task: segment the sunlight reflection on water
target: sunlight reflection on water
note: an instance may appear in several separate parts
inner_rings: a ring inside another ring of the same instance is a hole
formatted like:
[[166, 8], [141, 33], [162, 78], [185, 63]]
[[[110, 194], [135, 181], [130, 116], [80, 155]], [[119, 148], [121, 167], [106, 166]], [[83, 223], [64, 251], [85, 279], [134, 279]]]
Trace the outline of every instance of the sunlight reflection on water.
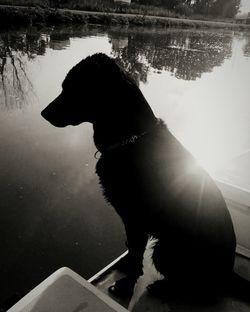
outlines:
[[[154, 110], [166, 121], [170, 129], [178, 138], [195, 156], [200, 164], [206, 168], [213, 176], [220, 178], [221, 170], [230, 166], [230, 161], [243, 154], [249, 152], [250, 146], [250, 126], [249, 122], [250, 116], [250, 94], [248, 91], [249, 85], [250, 59], [243, 56], [243, 49], [245, 45], [244, 41], [234, 36], [232, 44], [232, 56], [224, 60], [223, 65], [219, 67], [215, 67], [212, 72], [204, 73], [201, 78], [194, 81], [177, 80], [168, 72], [164, 72], [160, 74], [152, 73], [149, 76], [147, 85], [142, 85], [143, 92], [145, 93], [150, 103], [153, 103]], [[245, 181], [240, 181], [245, 188], [250, 188], [249, 176], [245, 174]], [[250, 169], [246, 167], [238, 170], [244, 171]]]

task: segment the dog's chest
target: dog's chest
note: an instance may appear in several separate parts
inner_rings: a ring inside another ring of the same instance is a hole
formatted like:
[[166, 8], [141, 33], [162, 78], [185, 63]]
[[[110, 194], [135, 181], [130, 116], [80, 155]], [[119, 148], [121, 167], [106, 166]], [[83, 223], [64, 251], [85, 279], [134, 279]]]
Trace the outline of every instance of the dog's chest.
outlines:
[[110, 188], [114, 189], [118, 187], [118, 185], [122, 186], [122, 184], [127, 183], [127, 179], [131, 179], [131, 175], [133, 175], [133, 171], [131, 163], [126, 162], [122, 159], [118, 160], [117, 158], [113, 157], [103, 157], [101, 158], [100, 158], [96, 165], [96, 172], [99, 178], [102, 185], [105, 189]]
[[123, 153], [121, 158], [115, 155], [105, 157], [101, 157], [97, 163], [96, 168], [96, 172], [98, 176], [106, 198], [112, 204], [121, 204], [121, 201], [128, 201], [131, 199], [136, 200], [139, 194], [141, 174], [142, 171], [138, 165], [138, 161], [130, 155]]

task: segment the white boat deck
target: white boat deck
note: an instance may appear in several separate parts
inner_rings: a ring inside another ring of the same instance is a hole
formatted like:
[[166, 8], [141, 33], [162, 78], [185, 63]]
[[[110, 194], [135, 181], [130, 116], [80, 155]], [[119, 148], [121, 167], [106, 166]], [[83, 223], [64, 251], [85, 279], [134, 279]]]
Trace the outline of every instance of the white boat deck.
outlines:
[[83, 312], [126, 312], [127, 310], [116, 302], [104, 294], [79, 275], [70, 269], [65, 267], [63, 267], [55, 272], [51, 275], [7, 311], [10, 312]]

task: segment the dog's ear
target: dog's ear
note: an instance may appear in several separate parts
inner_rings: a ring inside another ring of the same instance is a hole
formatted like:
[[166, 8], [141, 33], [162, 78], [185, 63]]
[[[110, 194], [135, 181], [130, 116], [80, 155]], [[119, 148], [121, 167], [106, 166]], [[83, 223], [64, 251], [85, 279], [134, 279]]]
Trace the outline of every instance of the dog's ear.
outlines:
[[119, 63], [119, 60], [116, 60], [102, 53], [98, 53], [91, 56], [89, 58], [93, 66], [93, 72], [96, 77], [96, 82], [100, 89], [100, 93], [103, 100], [107, 95], [110, 99], [110, 94], [112, 93], [114, 99], [115, 97], [117, 103], [117, 98], [126, 97], [126, 103], [130, 103], [137, 101], [145, 103], [145, 99], [141, 92], [137, 83], [128, 72], [125, 71]]
[[92, 68], [93, 69], [93, 73], [96, 73], [96, 78], [102, 78], [100, 79], [106, 78], [103, 82], [112, 80], [117, 81], [117, 79], [122, 79], [123, 81], [124, 74], [125, 74], [123, 70], [117, 63], [114, 58], [112, 58], [102, 53], [98, 53], [93, 55], [88, 58], [86, 58], [86, 62], [87, 62], [89, 58], [89, 64]]
[[128, 72], [124, 69], [122, 67], [119, 63], [119, 60], [105, 56], [109, 59], [105, 62], [103, 69], [102, 67], [102, 74], [107, 75], [106, 79], [107, 83], [112, 83], [112, 85], [113, 89], [121, 92], [125, 92], [129, 90], [131, 91], [134, 90], [138, 89], [137, 83], [136, 82]]

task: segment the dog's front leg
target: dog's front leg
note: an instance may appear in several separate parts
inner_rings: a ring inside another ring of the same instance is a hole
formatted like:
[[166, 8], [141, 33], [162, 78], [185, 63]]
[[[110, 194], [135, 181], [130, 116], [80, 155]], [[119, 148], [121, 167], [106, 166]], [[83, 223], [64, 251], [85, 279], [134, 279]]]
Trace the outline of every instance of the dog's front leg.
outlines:
[[142, 230], [142, 229], [138, 223], [136, 224], [126, 223], [125, 228], [127, 237], [128, 255], [122, 260], [121, 269], [126, 273], [126, 277], [119, 280], [113, 285], [109, 289], [112, 293], [118, 296], [132, 296], [135, 284], [139, 276], [143, 274], [143, 256], [147, 242], [148, 236], [146, 232]]
[[127, 257], [128, 258], [127, 265], [127, 270], [125, 273], [129, 276], [134, 276], [138, 277], [143, 274], [143, 256], [148, 239], [148, 235], [146, 231], [145, 232], [140, 224], [141, 223], [132, 224], [129, 223], [125, 224], [125, 227], [127, 239], [128, 254]]

